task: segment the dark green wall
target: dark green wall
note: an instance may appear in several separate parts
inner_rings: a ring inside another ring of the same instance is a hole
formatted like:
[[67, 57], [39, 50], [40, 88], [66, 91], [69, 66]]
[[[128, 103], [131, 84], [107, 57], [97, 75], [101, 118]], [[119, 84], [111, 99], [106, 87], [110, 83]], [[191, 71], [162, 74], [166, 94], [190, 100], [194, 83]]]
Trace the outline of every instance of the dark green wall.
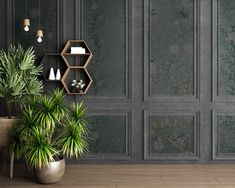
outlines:
[[[101, 0], [42, 0], [41, 19], [42, 25], [45, 35], [45, 43], [40, 46], [36, 45], [34, 36], [38, 25], [38, 6], [36, 0], [29, 0], [29, 14], [32, 24], [32, 32], [27, 35], [22, 33], [21, 23], [25, 13], [25, 0], [5, 0], [0, 2], [0, 34], [0, 47], [4, 48], [12, 42], [20, 42], [26, 47], [34, 44], [39, 62], [45, 53], [52, 52], [60, 53], [67, 41], [71, 39], [85, 39], [94, 56], [88, 69], [94, 81], [86, 96], [69, 96], [65, 99], [69, 102], [85, 100], [89, 109], [88, 118], [92, 125], [90, 152], [81, 162], [148, 163], [230, 163], [235, 160], [235, 114], [234, 110], [235, 104], [235, 27], [234, 23], [235, 2], [231, 0]], [[46, 92], [53, 88], [60, 87], [60, 84], [44, 82]]]

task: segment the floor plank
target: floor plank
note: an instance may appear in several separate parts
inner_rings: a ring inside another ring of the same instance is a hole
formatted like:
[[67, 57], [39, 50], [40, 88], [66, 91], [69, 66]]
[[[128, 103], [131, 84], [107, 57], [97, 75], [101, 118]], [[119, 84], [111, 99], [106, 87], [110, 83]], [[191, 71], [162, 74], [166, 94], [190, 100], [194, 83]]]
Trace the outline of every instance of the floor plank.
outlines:
[[[66, 172], [62, 181], [56, 184], [43, 186], [45, 188], [157, 188], [229, 188], [235, 188], [235, 165], [76, 165], [68, 164], [66, 167]], [[14, 178], [12, 179], [5, 175], [0, 174], [0, 188], [38, 188], [42, 186], [36, 182], [31, 171], [28, 175], [25, 171], [23, 165], [16, 165], [14, 171]]]

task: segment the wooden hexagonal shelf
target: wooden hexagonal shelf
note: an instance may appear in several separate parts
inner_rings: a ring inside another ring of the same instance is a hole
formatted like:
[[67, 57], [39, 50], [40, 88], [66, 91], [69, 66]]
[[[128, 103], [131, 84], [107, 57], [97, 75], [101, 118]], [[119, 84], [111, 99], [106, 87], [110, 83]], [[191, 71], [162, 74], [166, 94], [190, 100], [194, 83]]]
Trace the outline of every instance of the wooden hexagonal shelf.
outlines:
[[[93, 81], [88, 72], [86, 68], [87, 66], [90, 62], [92, 58], [92, 54], [90, 50], [84, 40], [69, 40], [65, 46], [61, 54], [55, 54], [57, 53], [51, 54], [46, 54], [42, 60], [41, 63], [44, 67], [42, 75], [46, 81], [50, 81], [49, 76], [50, 68], [54, 68], [54, 70], [58, 69], [58, 67], [61, 71], [62, 78], [60, 82], [64, 85], [63, 86], [68, 93], [69, 94], [78, 94], [82, 95], [86, 94], [91, 85]], [[57, 81], [59, 80], [54, 80]]]
[[49, 73], [51, 68], [53, 68], [56, 74], [57, 69], [60, 69], [61, 75], [62, 78], [67, 69], [67, 64], [66, 64], [61, 56], [61, 54], [55, 53], [48, 53], [44, 55], [43, 59], [42, 59], [40, 64], [42, 64], [43, 68], [43, 70], [42, 75], [45, 81], [61, 81], [59, 80], [49, 80]]
[[[93, 81], [89, 74], [85, 68], [75, 67], [69, 67], [65, 73], [62, 79], [62, 83], [64, 86], [64, 87], [69, 94], [78, 94], [82, 95], [86, 94], [91, 85]], [[82, 89], [80, 88], [78, 83], [84, 83], [85, 85]]]
[[61, 55], [68, 66], [69, 67], [80, 67], [82, 68], [87, 66], [90, 62], [92, 58], [92, 54], [90, 50], [84, 40], [69, 40], [65, 46], [61, 54]]

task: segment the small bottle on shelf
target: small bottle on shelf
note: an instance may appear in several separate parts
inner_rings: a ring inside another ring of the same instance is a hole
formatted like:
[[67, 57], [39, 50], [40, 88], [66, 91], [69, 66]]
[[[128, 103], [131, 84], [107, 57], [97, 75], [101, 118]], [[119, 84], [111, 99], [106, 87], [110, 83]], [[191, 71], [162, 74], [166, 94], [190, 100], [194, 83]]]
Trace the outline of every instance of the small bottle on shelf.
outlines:
[[57, 80], [61, 80], [61, 74], [60, 69], [57, 69], [56, 76], [55, 80], [56, 79]]
[[52, 68], [50, 68], [49, 77], [48, 79], [51, 80], [55, 80], [55, 76], [54, 69]]

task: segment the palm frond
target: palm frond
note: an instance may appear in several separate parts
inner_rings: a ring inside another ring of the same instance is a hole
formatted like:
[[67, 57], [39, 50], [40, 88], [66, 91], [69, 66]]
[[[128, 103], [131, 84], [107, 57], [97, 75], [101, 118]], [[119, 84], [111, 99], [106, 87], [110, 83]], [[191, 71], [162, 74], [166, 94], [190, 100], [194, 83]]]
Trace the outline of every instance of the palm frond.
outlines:
[[70, 158], [77, 158], [81, 156], [87, 152], [88, 150], [88, 144], [82, 130], [81, 129], [79, 125], [78, 127], [78, 122], [77, 122], [73, 120], [70, 120], [64, 124], [63, 125], [62, 130], [60, 133], [57, 144], [61, 146], [62, 146], [62, 151], [64, 155]]
[[54, 90], [54, 91], [52, 95], [53, 102], [55, 107], [54, 108], [55, 112], [58, 114], [58, 118], [61, 119], [65, 116], [68, 110], [66, 106], [63, 102], [66, 96], [64, 92], [64, 90], [61, 90], [58, 89]]
[[19, 65], [20, 70], [24, 71], [26, 70], [33, 69], [35, 65], [34, 66], [35, 56], [34, 52], [33, 47], [29, 47], [31, 48], [28, 48], [24, 54], [23, 58], [20, 64]]
[[40, 100], [39, 102], [40, 102], [41, 107], [37, 123], [41, 125], [42, 127], [50, 132], [54, 129], [56, 124], [59, 120], [58, 113], [56, 113], [54, 109], [55, 107], [53, 100], [54, 99], [47, 96], [43, 96]]
[[[19, 43], [17, 46], [13, 45], [10, 45], [7, 52], [0, 49], [0, 97], [3, 98], [8, 108], [11, 108], [11, 103], [16, 103], [21, 100], [27, 95], [39, 95], [43, 92], [43, 87], [42, 83], [37, 76], [42, 72], [42, 66], [35, 65], [35, 50], [31, 47], [25, 51]], [[11, 109], [8, 109], [8, 112], [11, 112]]]
[[90, 125], [85, 119], [85, 117], [87, 110], [85, 107], [85, 103], [83, 101], [79, 103], [77, 103], [73, 102], [71, 111], [72, 113], [71, 112], [71, 117], [76, 123], [77, 121], [77, 125], [80, 129], [82, 133], [87, 135], [88, 134], [90, 129]]
[[50, 96], [45, 95], [41, 96], [34, 95], [33, 98], [29, 96], [24, 99], [23, 110], [22, 127], [17, 134], [19, 141], [11, 143], [11, 151], [16, 151], [20, 157], [22, 150], [27, 163], [32, 166], [40, 168], [47, 165], [55, 159], [55, 157], [59, 157], [63, 155], [70, 158], [77, 158], [82, 156], [88, 152], [88, 135], [90, 128], [88, 122], [85, 120], [86, 110], [84, 103], [73, 103], [72, 108], [67, 108], [64, 103], [65, 95], [63, 90], [56, 89]]
[[34, 167], [42, 168], [44, 166], [48, 166], [50, 161], [51, 162], [54, 161], [54, 157], [58, 155], [58, 153], [56, 149], [52, 147], [46, 135], [43, 130], [37, 127], [33, 127], [35, 128], [32, 128], [32, 132], [30, 136], [30, 142], [26, 144], [26, 156], [25, 156], [27, 163]]

